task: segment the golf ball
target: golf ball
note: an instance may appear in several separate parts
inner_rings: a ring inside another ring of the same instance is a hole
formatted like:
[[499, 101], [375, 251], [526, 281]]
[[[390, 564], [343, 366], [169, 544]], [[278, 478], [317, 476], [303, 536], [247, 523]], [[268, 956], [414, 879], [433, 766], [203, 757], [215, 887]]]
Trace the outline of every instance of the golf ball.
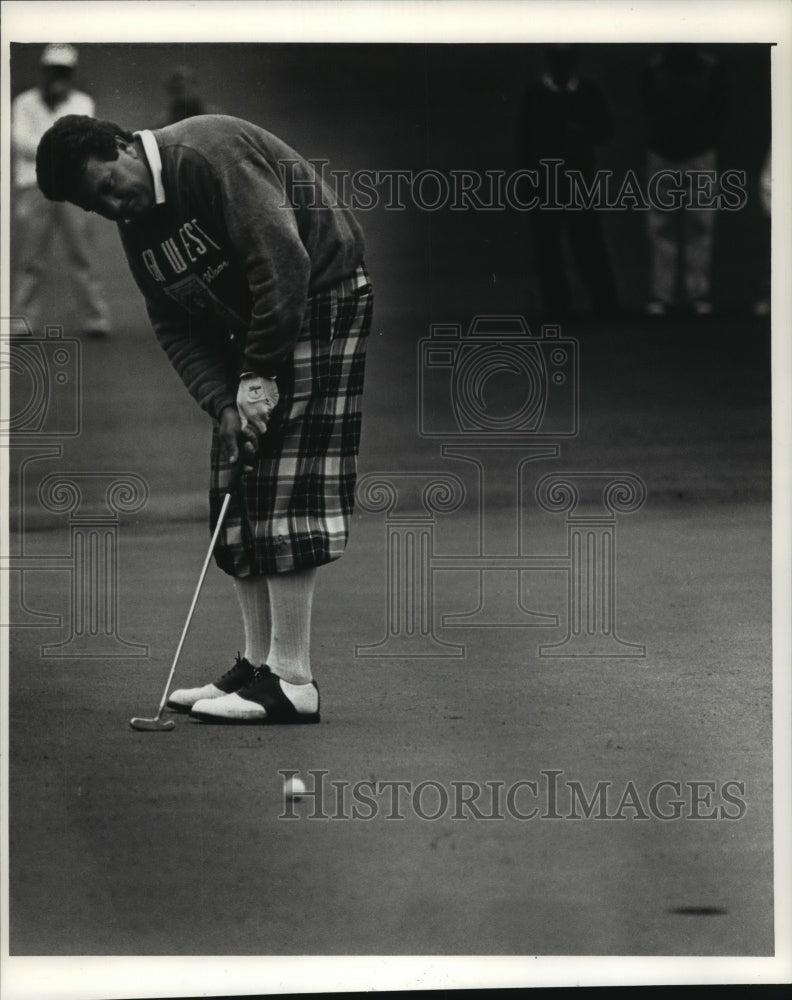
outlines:
[[299, 777], [287, 779], [284, 790], [285, 794], [288, 798], [297, 799], [306, 793], [306, 787], [303, 781]]

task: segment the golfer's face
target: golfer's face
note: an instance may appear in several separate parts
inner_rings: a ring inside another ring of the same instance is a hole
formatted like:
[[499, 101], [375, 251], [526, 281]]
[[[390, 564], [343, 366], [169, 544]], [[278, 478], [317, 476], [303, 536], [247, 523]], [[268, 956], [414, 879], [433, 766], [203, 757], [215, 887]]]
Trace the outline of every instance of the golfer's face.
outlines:
[[147, 165], [138, 154], [134, 146], [125, 143], [119, 145], [119, 157], [115, 160], [107, 161], [91, 157], [87, 161], [79, 193], [80, 205], [88, 211], [94, 212], [112, 221], [129, 220], [134, 219], [150, 209], [155, 203], [153, 184]]

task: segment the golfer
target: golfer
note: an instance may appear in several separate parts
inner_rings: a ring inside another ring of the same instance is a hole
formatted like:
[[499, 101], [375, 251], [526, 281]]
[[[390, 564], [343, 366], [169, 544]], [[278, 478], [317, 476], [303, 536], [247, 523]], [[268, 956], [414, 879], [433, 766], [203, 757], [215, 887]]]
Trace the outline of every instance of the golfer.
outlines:
[[310, 664], [311, 611], [317, 568], [341, 556], [348, 540], [360, 436], [365, 353], [372, 315], [372, 288], [363, 262], [364, 243], [360, 227], [306, 160], [275, 136], [249, 122], [226, 116], [202, 115], [153, 131], [128, 132], [112, 122], [69, 114], [56, 122], [39, 141], [36, 162], [38, 186], [49, 200], [69, 202], [116, 222], [131, 271], [144, 297], [155, 334], [192, 397], [213, 420], [209, 525], [214, 529], [225, 492], [241, 459], [246, 468], [215, 547], [215, 561], [233, 580], [244, 620], [245, 650], [230, 669], [211, 684], [172, 693], [167, 705], [208, 723], [318, 723], [319, 695]]

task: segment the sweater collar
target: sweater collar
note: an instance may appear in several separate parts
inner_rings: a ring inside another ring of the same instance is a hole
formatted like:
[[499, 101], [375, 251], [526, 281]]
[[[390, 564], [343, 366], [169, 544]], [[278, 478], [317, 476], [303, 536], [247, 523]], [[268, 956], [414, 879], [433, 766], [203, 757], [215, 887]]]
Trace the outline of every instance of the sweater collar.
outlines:
[[165, 192], [162, 180], [162, 163], [157, 143], [152, 132], [148, 130], [143, 130], [132, 133], [140, 138], [153, 180], [156, 205], [164, 204], [166, 200]]

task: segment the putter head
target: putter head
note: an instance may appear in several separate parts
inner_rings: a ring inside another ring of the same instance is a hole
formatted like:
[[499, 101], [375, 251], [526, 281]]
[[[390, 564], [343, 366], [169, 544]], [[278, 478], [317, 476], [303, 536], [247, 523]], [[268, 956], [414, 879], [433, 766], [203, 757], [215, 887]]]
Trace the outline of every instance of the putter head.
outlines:
[[133, 729], [141, 731], [167, 731], [172, 730], [175, 726], [174, 720], [162, 720], [159, 718], [150, 719], [140, 718], [131, 718], [130, 725]]

